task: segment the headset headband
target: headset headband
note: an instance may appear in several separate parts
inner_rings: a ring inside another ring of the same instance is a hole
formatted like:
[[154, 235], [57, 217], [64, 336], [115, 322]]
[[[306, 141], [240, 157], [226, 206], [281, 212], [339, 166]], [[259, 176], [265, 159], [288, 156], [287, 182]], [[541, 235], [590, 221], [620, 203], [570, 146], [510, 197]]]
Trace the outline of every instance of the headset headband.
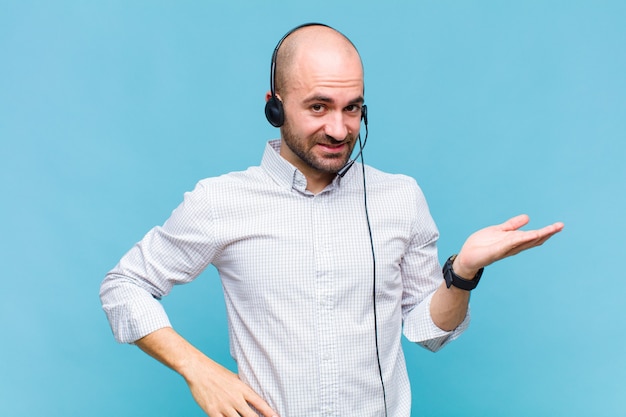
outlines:
[[321, 23], [312, 22], [302, 24], [292, 29], [288, 32], [280, 39], [275, 48], [273, 52], [271, 61], [270, 84], [270, 91], [272, 97], [276, 97], [275, 82], [276, 65], [277, 55], [280, 47], [286, 38], [296, 31], [302, 28], [310, 26], [318, 26], [327, 27], [333, 29], [329, 26]]

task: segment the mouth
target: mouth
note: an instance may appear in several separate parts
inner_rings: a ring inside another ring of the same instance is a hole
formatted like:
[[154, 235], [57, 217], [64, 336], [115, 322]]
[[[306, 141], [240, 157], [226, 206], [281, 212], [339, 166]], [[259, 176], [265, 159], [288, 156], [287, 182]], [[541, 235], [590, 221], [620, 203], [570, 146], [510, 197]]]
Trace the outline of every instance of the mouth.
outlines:
[[327, 153], [331, 153], [331, 154], [344, 152], [348, 146], [349, 145], [345, 142], [341, 142], [343, 143], [336, 144], [318, 143], [317, 146]]

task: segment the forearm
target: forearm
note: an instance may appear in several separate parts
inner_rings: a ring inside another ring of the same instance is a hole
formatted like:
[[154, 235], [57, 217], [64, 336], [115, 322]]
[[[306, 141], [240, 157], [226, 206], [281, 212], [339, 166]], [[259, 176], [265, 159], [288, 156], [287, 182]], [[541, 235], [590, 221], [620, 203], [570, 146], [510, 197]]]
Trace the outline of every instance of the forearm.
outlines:
[[165, 365], [177, 372], [187, 380], [193, 379], [192, 375], [193, 371], [201, 368], [207, 365], [219, 367], [220, 365], [210, 359], [191, 344], [170, 327], [166, 327], [155, 331], [144, 337], [134, 343], [145, 352]]
[[[467, 314], [470, 292], [453, 286], [447, 287], [443, 281], [431, 299], [430, 311], [433, 322], [441, 329], [447, 331], [451, 331], [457, 328], [463, 321]], [[453, 269], [455, 274], [465, 279], [475, 276], [477, 271], [468, 269], [458, 261], [458, 257], [454, 260]]]
[[469, 299], [469, 291], [459, 289], [453, 286], [449, 288], [446, 287], [445, 282], [442, 283], [433, 296], [430, 305], [430, 311], [433, 323], [443, 330], [448, 331], [452, 331], [458, 327], [463, 321], [467, 314]]

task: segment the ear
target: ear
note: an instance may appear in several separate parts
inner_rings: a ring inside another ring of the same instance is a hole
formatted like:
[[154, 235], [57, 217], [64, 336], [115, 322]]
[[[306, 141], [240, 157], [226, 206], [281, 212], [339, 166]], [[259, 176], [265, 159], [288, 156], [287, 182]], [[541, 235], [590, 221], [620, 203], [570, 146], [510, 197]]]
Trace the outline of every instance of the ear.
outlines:
[[266, 102], [270, 100], [268, 99], [270, 99], [272, 95], [271, 96], [271, 91], [267, 91], [265, 96], [265, 100]]

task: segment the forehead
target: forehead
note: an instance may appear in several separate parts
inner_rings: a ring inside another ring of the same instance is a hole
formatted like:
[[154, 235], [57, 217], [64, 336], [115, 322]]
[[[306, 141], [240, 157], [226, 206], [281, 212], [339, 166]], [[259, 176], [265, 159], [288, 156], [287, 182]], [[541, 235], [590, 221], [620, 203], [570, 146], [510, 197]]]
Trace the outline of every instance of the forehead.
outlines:
[[[359, 56], [351, 45], [337, 45], [325, 46], [318, 43], [312, 46], [300, 48], [293, 62], [289, 78], [288, 89], [292, 92], [306, 95], [315, 94], [326, 96], [360, 96], [363, 94], [363, 70]], [[350, 101], [355, 97], [349, 97]]]

